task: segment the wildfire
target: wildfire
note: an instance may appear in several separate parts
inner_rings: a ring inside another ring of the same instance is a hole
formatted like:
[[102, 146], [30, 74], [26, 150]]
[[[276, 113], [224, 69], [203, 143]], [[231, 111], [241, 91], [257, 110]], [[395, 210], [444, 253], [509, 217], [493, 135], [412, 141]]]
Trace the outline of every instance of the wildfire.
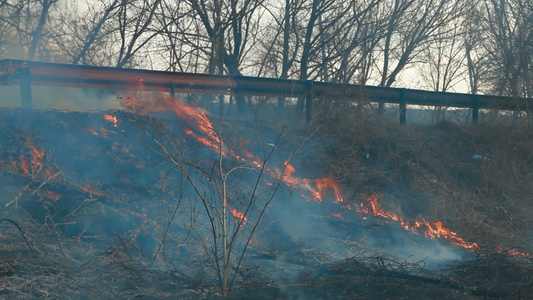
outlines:
[[340, 193], [339, 187], [337, 182], [334, 180], [330, 178], [324, 178], [320, 179], [315, 179], [316, 186], [319, 197], [320, 195], [320, 200], [322, 200], [322, 196], [328, 189], [332, 189], [334, 191], [335, 197], [335, 201], [333, 202], [339, 203], [344, 201]]
[[[40, 150], [30, 143], [29, 142], [30, 154], [30, 159], [28, 160], [26, 156], [22, 154], [19, 155], [20, 169], [24, 175], [29, 175], [31, 170], [31, 174], [36, 174], [42, 170], [43, 160], [44, 160], [45, 152]], [[50, 170], [44, 170], [48, 172]]]
[[206, 112], [199, 108], [188, 105], [185, 103], [172, 97], [165, 97], [162, 101], [148, 100], [141, 103], [137, 98], [129, 97], [123, 103], [125, 106], [137, 109], [141, 108], [147, 111], [159, 111], [170, 110], [174, 112], [178, 118], [185, 121], [191, 127], [202, 133], [203, 137], [196, 134], [191, 135], [199, 142], [216, 151], [220, 151], [219, 147], [220, 143], [220, 139], [216, 133], [213, 125], [211, 121], [207, 116]]
[[246, 224], [248, 220], [246, 216], [241, 212], [235, 209], [230, 209], [231, 214], [237, 219], [239, 220], [244, 224]]
[[510, 255], [519, 257], [532, 258], [533, 258], [533, 255], [529, 253], [527, 253], [521, 252], [515, 249], [508, 249], [504, 250], [501, 246], [498, 246], [496, 250], [497, 253], [502, 253], [506, 252]]
[[[371, 215], [397, 222], [405, 229], [432, 239], [444, 239], [455, 245], [471, 250], [479, 250], [480, 248], [477, 244], [467, 242], [450, 229], [444, 226], [441, 221], [432, 222], [426, 219], [410, 221], [405, 220], [395, 213], [387, 211], [380, 206], [379, 200], [382, 195], [377, 194], [366, 196], [366, 202], [352, 205], [344, 201], [339, 183], [331, 178], [320, 178], [316, 179], [300, 178], [295, 176], [296, 169], [289, 161], [285, 161], [283, 173], [278, 169], [265, 169], [266, 174], [278, 179], [286, 185], [295, 188], [300, 195], [309, 201], [314, 200], [320, 204], [328, 193], [332, 193], [334, 197], [333, 203], [338, 203], [347, 210], [355, 210], [363, 214], [362, 218], [367, 219]], [[246, 157], [242, 157], [231, 150], [225, 151], [220, 148], [221, 140], [215, 132], [213, 124], [209, 119], [205, 111], [187, 104], [172, 97], [167, 97], [160, 101], [151, 100], [141, 102], [131, 97], [124, 101], [125, 106], [148, 111], [157, 111], [170, 110], [174, 112], [178, 118], [186, 122], [189, 128], [185, 129], [185, 133], [212, 150], [218, 152], [222, 151], [226, 158], [229, 154], [236, 159], [261, 169], [263, 166], [257, 157], [241, 144], [241, 152]], [[231, 215], [246, 225], [247, 219], [243, 213], [235, 209], [230, 209]], [[512, 249], [506, 251], [511, 255], [527, 257], [531, 258], [531, 254], [523, 253]], [[116, 116], [104, 115], [107, 120], [116, 124]], [[344, 217], [339, 213], [333, 213], [332, 215], [340, 218]], [[271, 181], [265, 180], [266, 185], [272, 185]], [[97, 134], [94, 130], [93, 134]], [[96, 195], [100, 195], [92, 191]]]
[[370, 213], [376, 216], [398, 222], [405, 229], [418, 234], [423, 234], [426, 238], [435, 239], [439, 238], [448, 240], [452, 244], [471, 250], [478, 250], [481, 248], [475, 243], [466, 242], [463, 238], [457, 236], [457, 234], [444, 226], [440, 220], [432, 223], [425, 219], [421, 221], [408, 222], [400, 217], [396, 214], [388, 212], [381, 208], [378, 202], [382, 195], [378, 194], [374, 194], [366, 197], [366, 199], [370, 205], [370, 208], [366, 207], [363, 202], [357, 209], [360, 213]]
[[19, 157], [21, 170], [22, 170], [24, 174], [29, 175], [29, 166], [27, 162], [24, 157], [25, 156], [20, 155]]
[[30, 145], [31, 151], [32, 168], [33, 166], [34, 170], [37, 170], [42, 164], [42, 162], [45, 154], [44, 151], [41, 151], [32, 145]]
[[105, 120], [113, 123], [115, 128], [116, 127], [117, 127], [118, 120], [116, 116], [107, 114], [104, 114], [104, 118]]

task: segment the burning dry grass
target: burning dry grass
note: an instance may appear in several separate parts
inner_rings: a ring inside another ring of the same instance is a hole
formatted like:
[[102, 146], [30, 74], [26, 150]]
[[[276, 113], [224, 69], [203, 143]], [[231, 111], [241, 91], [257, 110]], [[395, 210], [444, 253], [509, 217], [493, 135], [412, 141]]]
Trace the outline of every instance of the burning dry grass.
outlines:
[[[234, 297], [261, 299], [308, 298], [415, 298], [419, 299], [493, 297], [520, 298], [532, 293], [533, 268], [530, 257], [519, 257], [532, 249], [531, 223], [533, 188], [530, 184], [533, 170], [531, 133], [520, 129], [479, 126], [459, 126], [443, 123], [432, 127], [400, 126], [381, 121], [340, 116], [321, 120], [319, 131], [302, 152], [308, 159], [291, 166], [285, 181], [302, 201], [294, 204], [293, 211], [285, 212], [289, 226], [283, 226], [269, 214], [250, 246], [250, 262], [241, 269], [233, 293]], [[154, 183], [146, 179], [150, 166], [162, 166], [148, 155], [144, 145], [137, 141], [126, 121], [109, 114], [95, 114], [90, 117], [99, 121], [82, 121], [89, 116], [52, 112], [33, 112], [35, 120], [54, 127], [53, 140], [59, 131], [65, 146], [45, 147], [39, 140], [44, 133], [30, 126], [0, 134], [0, 156], [3, 199], [0, 204], [4, 209], [0, 216], [14, 221], [0, 224], [0, 263], [0, 297], [17, 298], [214, 298], [217, 286], [210, 280], [213, 270], [202, 255], [202, 240], [184, 241], [189, 233], [179, 224], [173, 227], [157, 260], [141, 247], [163, 230], [168, 220], [147, 207], [161, 205], [165, 211], [173, 205], [145, 200], [156, 198], [151, 192]], [[425, 270], [424, 261], [414, 262], [384, 254], [352, 255], [365, 250], [364, 238], [380, 228], [354, 217], [359, 215], [398, 222], [423, 236], [431, 229], [430, 238], [441, 238], [446, 234], [451, 242], [478, 243], [483, 250], [474, 257], [440, 271]], [[267, 149], [269, 140], [255, 141], [247, 123], [240, 125], [224, 125], [237, 127], [245, 139], [229, 140], [234, 145], [245, 145], [238, 154], [229, 152], [232, 156], [253, 160], [259, 152], [251, 146], [255, 143]], [[95, 231], [99, 224], [89, 222], [103, 215], [125, 226], [124, 230], [105, 228], [105, 232]], [[314, 228], [307, 229], [312, 237], [302, 237], [295, 221], [296, 217], [315, 219]], [[233, 198], [247, 190], [246, 178], [238, 178]], [[85, 220], [90, 224], [70, 235], [65, 227]], [[182, 263], [173, 258], [194, 257], [187, 267], [195, 272], [185, 272]], [[90, 170], [96, 164], [106, 171], [92, 180]], [[25, 116], [15, 111], [3, 114], [18, 122]], [[245, 220], [242, 212], [234, 210], [231, 217]], [[273, 209], [286, 209], [285, 203], [276, 202]], [[103, 128], [96, 135], [86, 128], [96, 128]], [[0, 128], [11, 128], [0, 118]], [[349, 250], [341, 253], [335, 248], [340, 245]], [[72, 155], [72, 160], [61, 160], [62, 156]], [[340, 262], [348, 253], [354, 257]], [[82, 158], [93, 157], [90, 165]], [[27, 212], [31, 208], [42, 213]], [[95, 139], [86, 144], [79, 141]], [[329, 205], [337, 210], [328, 211]]]
[[385, 212], [396, 214], [404, 220], [427, 220], [440, 223], [454, 231], [467, 241], [476, 243], [484, 248], [496, 251], [502, 247], [530, 253], [533, 248], [533, 187], [530, 183], [533, 178], [533, 133], [530, 129], [486, 124], [474, 126], [445, 123], [423, 126], [400, 126], [379, 119], [356, 118], [349, 115], [342, 115], [321, 121], [321, 133], [319, 140], [327, 140], [328, 150], [317, 159], [325, 161], [329, 171], [344, 185], [345, 198], [359, 199], [361, 194], [373, 195], [382, 194], [379, 203]]

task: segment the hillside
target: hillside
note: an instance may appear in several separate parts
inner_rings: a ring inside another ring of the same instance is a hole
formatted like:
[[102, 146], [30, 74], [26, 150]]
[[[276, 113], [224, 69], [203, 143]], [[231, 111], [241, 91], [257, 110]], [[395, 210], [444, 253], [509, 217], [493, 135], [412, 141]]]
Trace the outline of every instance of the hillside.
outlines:
[[[197, 107], [165, 99], [142, 101], [126, 99], [126, 110], [99, 112], [28, 111], [14, 108], [0, 110], [1, 221], [0, 228], [0, 294], [10, 298], [130, 298], [134, 297], [202, 299], [219, 296], [215, 265], [209, 260], [219, 235], [211, 235], [213, 220], [219, 212], [219, 169], [232, 170], [227, 182], [229, 205], [228, 225], [236, 234], [235, 252], [246, 251], [242, 265], [238, 265], [230, 295], [236, 298], [352, 298], [355, 293], [362, 298], [520, 298], [531, 293], [533, 240], [532, 138], [530, 129], [490, 124], [474, 126], [450, 124], [400, 126], [378, 118], [362, 117], [348, 110], [317, 117], [309, 128], [299, 116], [279, 118], [259, 110], [249, 116], [238, 115], [221, 118]], [[214, 218], [205, 211], [215, 212]]]

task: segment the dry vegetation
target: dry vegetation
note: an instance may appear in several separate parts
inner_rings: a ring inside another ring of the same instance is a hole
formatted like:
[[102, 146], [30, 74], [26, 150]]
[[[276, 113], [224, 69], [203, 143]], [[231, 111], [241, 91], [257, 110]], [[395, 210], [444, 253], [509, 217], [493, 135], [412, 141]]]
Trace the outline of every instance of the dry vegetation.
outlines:
[[345, 109], [344, 112], [318, 121], [321, 132], [316, 141], [322, 145], [325, 139], [327, 151], [314, 154], [317, 160], [325, 161], [324, 166], [329, 166], [328, 171], [344, 184], [347, 193], [354, 197], [358, 194], [383, 194], [380, 204], [387, 210], [395, 212], [408, 219], [428, 218], [434, 220], [441, 220], [468, 240], [473, 241], [486, 248], [494, 249], [498, 247], [531, 250], [533, 246], [533, 198], [533, 131], [528, 127], [491, 123], [475, 125], [444, 122], [433, 125], [409, 125], [401, 126], [383, 119], [363, 117]]
[[[243, 267], [240, 280], [230, 293], [230, 299], [310, 299], [353, 298], [355, 294], [361, 299], [430, 299], [525, 298], [533, 293], [533, 267], [531, 258], [516, 257], [506, 250], [513, 249], [527, 253], [532, 253], [533, 177], [533, 134], [529, 128], [490, 124], [462, 125], [447, 123], [400, 126], [382, 119], [363, 117], [345, 107], [342, 113], [330, 111], [327, 118], [318, 116], [314, 125], [319, 129], [302, 152], [302, 168], [321, 175], [330, 174], [342, 182], [344, 199], [356, 199], [362, 194], [383, 194], [379, 202], [384, 209], [400, 214], [403, 218], [441, 220], [468, 241], [478, 243], [484, 250], [437, 271], [427, 270], [424, 263], [367, 251], [344, 260], [331, 260], [332, 254], [320, 248], [320, 243], [334, 243], [338, 240], [318, 230], [312, 243], [299, 240], [273, 220], [267, 218], [250, 249], [251, 262]], [[27, 177], [17, 169], [1, 168], [2, 190], [0, 224], [0, 297], [23, 299], [60, 298], [147, 298], [214, 299], [218, 297], [217, 285], [207, 279], [212, 271], [201, 255], [201, 247], [190, 240], [182, 248], [183, 254], [196, 257], [190, 266], [196, 276], [186, 275], [176, 263], [143, 255], [140, 240], [147, 235], [142, 231], [149, 228], [154, 233], [167, 225], [155, 216], [141, 217], [142, 205], [124, 207], [123, 193], [139, 202], [146, 194], [126, 184], [120, 187], [110, 182], [98, 183], [109, 198], [81, 192], [65, 168], [55, 181], [48, 177]], [[98, 237], [70, 236], [62, 232], [61, 219], [50, 219], [61, 203], [40, 192], [45, 188], [64, 193], [64, 198], [75, 202], [76, 213], [91, 218], [106, 210], [121, 220], [139, 221], [139, 229], [123, 233], [116, 232]], [[117, 168], [137, 164], [129, 173], [147, 172], [149, 165], [157, 165], [154, 160], [140, 163], [142, 143], [125, 143], [133, 137], [124, 135], [124, 140], [102, 139], [103, 143], [85, 150], [98, 156], [111, 155]], [[53, 120], [54, 129], [82, 153], [82, 141], [91, 134], [68, 125], [78, 122], [114, 128], [112, 124], [91, 122], [102, 119], [101, 114], [75, 114], [52, 112], [37, 112], [33, 117], [35, 121]], [[25, 154], [28, 136], [34, 134], [38, 140], [40, 131], [31, 126], [21, 126], [15, 134], [4, 130], [0, 138], [0, 162], [3, 167], [9, 165], [9, 158]], [[328, 214], [315, 217], [320, 225], [337, 224], [339, 232], [351, 232], [356, 224], [352, 220], [335, 218]], [[52, 209], [44, 212], [44, 220], [38, 220], [15, 203], [14, 198]], [[187, 232], [173, 231], [168, 238], [177, 244], [184, 240]], [[42, 168], [56, 165], [47, 153], [61, 153], [58, 147], [47, 151]], [[267, 261], [279, 269], [277, 274], [253, 263]], [[23, 120], [20, 110], [2, 111], [4, 115]], [[164, 247], [168, 253], [177, 251], [170, 244]], [[103, 238], [110, 247], [97, 247]], [[245, 133], [244, 126], [231, 124]], [[296, 267], [295, 275], [285, 268]], [[10, 128], [7, 123], [0, 121], [2, 128]], [[120, 123], [127, 132], [132, 128]], [[353, 247], [363, 247], [353, 240]], [[478, 153], [482, 159], [473, 158]]]

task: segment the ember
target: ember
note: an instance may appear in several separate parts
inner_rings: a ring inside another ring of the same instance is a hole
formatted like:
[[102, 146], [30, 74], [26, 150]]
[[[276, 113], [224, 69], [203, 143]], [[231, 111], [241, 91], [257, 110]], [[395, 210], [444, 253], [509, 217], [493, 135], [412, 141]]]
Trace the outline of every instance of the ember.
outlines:
[[20, 155], [19, 158], [20, 162], [20, 166], [23, 173], [27, 175], [29, 175], [29, 166], [24, 157], [25, 156]]
[[107, 196], [105, 193], [95, 190], [91, 189], [87, 187], [83, 187], [82, 189], [83, 191], [92, 195], [100, 196], [104, 197], [108, 197]]

